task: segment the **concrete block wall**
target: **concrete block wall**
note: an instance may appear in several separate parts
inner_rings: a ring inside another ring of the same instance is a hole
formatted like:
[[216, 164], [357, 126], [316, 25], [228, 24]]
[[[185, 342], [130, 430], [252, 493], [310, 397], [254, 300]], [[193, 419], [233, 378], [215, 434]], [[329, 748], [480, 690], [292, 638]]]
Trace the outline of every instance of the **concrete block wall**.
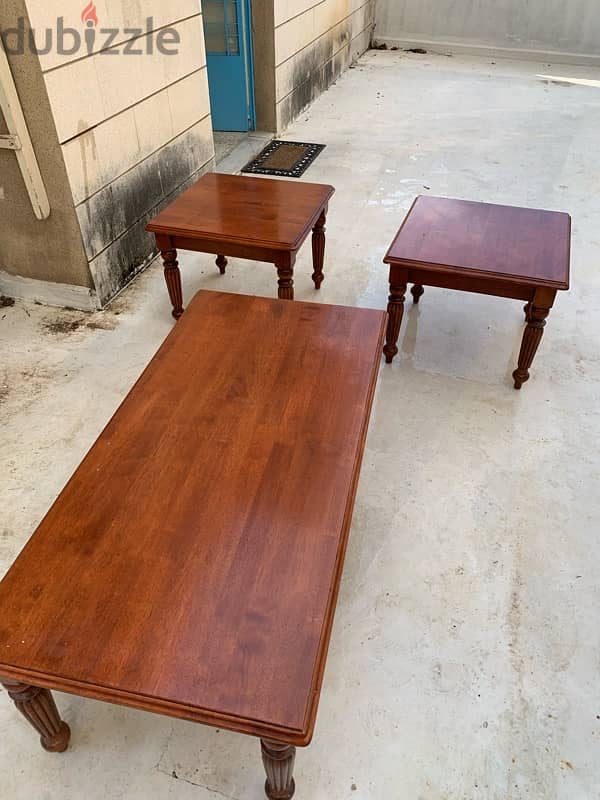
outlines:
[[282, 131], [309, 103], [330, 86], [358, 55], [369, 47], [374, 19], [375, 0], [275, 0], [275, 73], [276, 119], [277, 130]]
[[[41, 222], [35, 216], [15, 154], [8, 149], [0, 149], [0, 293], [91, 309], [95, 303], [93, 282], [91, 277], [55, 125], [37, 55], [27, 50], [21, 55], [8, 55], [12, 76], [19, 96], [52, 210], [50, 218]], [[3, 0], [0, 4], [0, 30], [5, 31], [13, 27], [17, 19], [22, 18], [27, 26], [27, 9], [24, 0]], [[9, 132], [0, 112], [0, 134]]]
[[375, 39], [388, 44], [438, 46], [461, 52], [491, 52], [513, 56], [576, 63], [600, 64], [600, 17], [597, 0], [569, 0], [560, 2], [544, 0], [377, 0]]
[[[80, 253], [74, 254], [75, 245], [61, 257], [80, 266], [66, 274], [47, 271], [41, 258], [29, 277], [88, 284], [100, 306], [106, 304], [155, 254], [153, 237], [143, 230], [148, 219], [215, 162], [201, 12], [198, 0], [144, 0], [95, 0], [99, 31], [108, 27], [120, 30], [111, 48], [105, 48], [106, 36], [98, 34], [93, 47], [62, 56], [54, 46], [47, 54], [14, 56], [12, 61], [35, 60], [38, 66], [31, 64], [41, 96], [37, 101], [47, 106], [46, 140], [53, 143], [48, 172], [63, 176], [71, 214], [70, 229], [77, 228]], [[41, 42], [43, 30], [57, 30], [57, 17], [64, 17], [64, 25], [83, 32], [81, 0], [19, 0]], [[176, 54], [162, 53], [157, 46], [157, 38], [166, 27], [176, 29], [180, 39]], [[7, 235], [29, 245], [30, 233], [21, 234], [10, 204], [7, 208]], [[142, 54], [124, 54], [124, 44], [129, 40]], [[11, 268], [21, 276], [27, 271], [21, 258]], [[23, 84], [22, 98], [29, 99], [31, 82]], [[58, 220], [59, 206], [53, 202], [51, 219]], [[6, 15], [3, 28], [15, 22]], [[9, 0], [16, 15], [18, 0]], [[153, 18], [149, 33], [146, 19]], [[143, 35], [136, 34], [135, 29], [144, 29]], [[105, 52], [119, 48], [119, 54]]]
[[[146, 221], [175, 194], [213, 164], [214, 153], [201, 13], [198, 0], [145, 0], [144, 4], [119, 0], [95, 0], [100, 27], [118, 28], [122, 33], [116, 43], [128, 40], [127, 28], [147, 28], [146, 18], [153, 18], [152, 32], [141, 36], [135, 46], [143, 55], [111, 55], [97, 50], [84, 57], [58, 55], [55, 51], [39, 57], [64, 159], [90, 270], [100, 304], [104, 304], [155, 255], [153, 237], [143, 232]], [[56, 25], [55, 18], [60, 15], [75, 28], [82, 10], [81, 0], [47, 0], [42, 4], [30, 1], [30, 20], [35, 29]], [[176, 30], [180, 38], [177, 55], [161, 53], [155, 44], [160, 31], [167, 26]], [[147, 39], [153, 39], [152, 55]]]

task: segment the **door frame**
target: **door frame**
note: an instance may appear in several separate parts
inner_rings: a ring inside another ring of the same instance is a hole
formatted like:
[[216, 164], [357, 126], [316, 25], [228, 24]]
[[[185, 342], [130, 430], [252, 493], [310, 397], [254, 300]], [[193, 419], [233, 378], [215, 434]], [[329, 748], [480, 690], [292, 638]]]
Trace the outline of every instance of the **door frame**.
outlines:
[[255, 89], [254, 66], [254, 42], [253, 31], [252, 0], [240, 0], [240, 8], [243, 18], [242, 26], [243, 32], [242, 40], [243, 38], [244, 59], [246, 78], [246, 84], [248, 115], [248, 130], [252, 131], [256, 129], [256, 106]]

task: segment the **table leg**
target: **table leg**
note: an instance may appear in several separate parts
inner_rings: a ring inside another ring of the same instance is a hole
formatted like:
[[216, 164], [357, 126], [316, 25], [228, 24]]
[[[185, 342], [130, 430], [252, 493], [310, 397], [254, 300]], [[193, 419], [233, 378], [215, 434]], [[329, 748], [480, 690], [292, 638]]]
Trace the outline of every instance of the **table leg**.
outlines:
[[525, 305], [524, 310], [525, 316], [526, 318], [526, 322], [529, 322], [531, 317], [531, 311], [533, 306], [533, 302], [531, 301]]
[[172, 315], [176, 320], [182, 315], [184, 310], [183, 305], [181, 277], [177, 257], [177, 249], [168, 249], [161, 252], [164, 264], [164, 273], [169, 295], [173, 308]]
[[392, 363], [393, 359], [398, 353], [397, 341], [398, 341], [404, 310], [405, 295], [407, 287], [407, 283], [398, 284], [392, 283], [390, 287], [390, 294], [388, 308], [388, 313], [389, 317], [387, 331], [384, 353], [386, 357], [386, 363]]
[[293, 774], [296, 750], [294, 746], [269, 741], [262, 739], [261, 746], [263, 763], [267, 774], [267, 780], [265, 786], [265, 791], [269, 800], [291, 800], [295, 792], [295, 785]]
[[418, 304], [422, 295], [424, 294], [424, 287], [416, 283], [411, 290], [412, 295], [414, 304]]
[[220, 274], [224, 276], [228, 262], [226, 257], [222, 255], [218, 255], [216, 260], [216, 264], [220, 271]]
[[316, 289], [319, 290], [324, 278], [323, 272], [325, 248], [326, 242], [325, 228], [326, 220], [326, 211], [323, 210], [313, 230], [312, 240], [313, 262], [314, 272], [312, 276]]
[[2, 681], [2, 684], [19, 711], [40, 734], [42, 747], [49, 752], [63, 752], [67, 749], [71, 735], [69, 727], [60, 717], [52, 695], [48, 690], [15, 682]]
[[279, 279], [278, 284], [279, 287], [278, 294], [279, 299], [290, 300], [294, 300], [294, 296], [293, 265], [286, 264], [288, 265], [276, 265]]
[[526, 311], [527, 324], [524, 334], [519, 359], [518, 367], [513, 374], [515, 389], [520, 390], [522, 386], [530, 377], [529, 369], [531, 366], [543, 336], [543, 332], [550, 309], [538, 307], [533, 304], [527, 304]]

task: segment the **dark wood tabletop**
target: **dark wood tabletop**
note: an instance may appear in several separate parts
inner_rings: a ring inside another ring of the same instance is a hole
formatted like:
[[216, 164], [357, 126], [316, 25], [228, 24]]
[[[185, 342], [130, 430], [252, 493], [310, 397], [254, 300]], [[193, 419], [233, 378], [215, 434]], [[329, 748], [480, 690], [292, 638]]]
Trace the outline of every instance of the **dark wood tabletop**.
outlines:
[[159, 234], [187, 237], [245, 246], [249, 244], [296, 251], [315, 225], [322, 211], [335, 191], [332, 186], [298, 181], [288, 181], [213, 173], [208, 173], [182, 194], [147, 226], [147, 230]]
[[[82, 463], [0, 585], [0, 675], [6, 679], [95, 698], [300, 745], [309, 744], [313, 730], [387, 318], [382, 311], [289, 302], [200, 291]], [[282, 183], [271, 181], [275, 193], [285, 191]]]
[[569, 288], [571, 217], [565, 213], [442, 198], [431, 196], [419, 196], [393, 242], [384, 260], [388, 264], [426, 266], [428, 270], [450, 271], [454, 274], [460, 269], [473, 276], [479, 275], [509, 282], [543, 286], [564, 290]]

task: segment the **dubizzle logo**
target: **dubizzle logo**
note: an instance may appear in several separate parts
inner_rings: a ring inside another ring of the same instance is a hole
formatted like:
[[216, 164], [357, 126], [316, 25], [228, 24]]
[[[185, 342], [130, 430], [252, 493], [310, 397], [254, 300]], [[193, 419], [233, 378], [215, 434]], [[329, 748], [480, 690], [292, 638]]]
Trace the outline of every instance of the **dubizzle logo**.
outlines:
[[99, 23], [96, 6], [92, 0], [83, 10], [81, 16], [81, 21], [86, 27], [84, 32], [84, 36], [86, 43], [88, 54], [92, 54], [95, 48], [96, 33], [96, 29]]
[[176, 55], [181, 41], [179, 31], [171, 27], [156, 29], [153, 16], [145, 19], [146, 27], [100, 28], [97, 8], [94, 0], [90, 0], [81, 13], [81, 22], [84, 26], [83, 37], [79, 29], [65, 26], [65, 17], [57, 17], [56, 27], [41, 30], [29, 29], [23, 16], [17, 19], [17, 27], [0, 30], [0, 34], [6, 51], [10, 55], [22, 55], [27, 51], [40, 55], [46, 55], [54, 51], [63, 56], [73, 56], [80, 55], [83, 49], [89, 55], [152, 55], [156, 52], [165, 55]]
[[93, 1], [86, 6], [82, 12], [81, 17], [82, 22], [89, 27], [97, 27], [99, 23], [96, 6]]

